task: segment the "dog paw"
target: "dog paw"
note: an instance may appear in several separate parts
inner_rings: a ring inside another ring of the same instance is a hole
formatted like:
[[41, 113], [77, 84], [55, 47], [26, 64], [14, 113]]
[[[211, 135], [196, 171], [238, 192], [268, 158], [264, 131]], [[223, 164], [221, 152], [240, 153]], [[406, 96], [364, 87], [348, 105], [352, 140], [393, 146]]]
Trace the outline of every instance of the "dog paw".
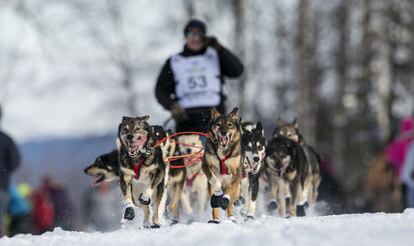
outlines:
[[244, 221], [247, 222], [252, 222], [256, 219], [253, 217], [255, 216], [249, 215], [245, 217]]
[[170, 225], [172, 226], [173, 225], [179, 224], [179, 220], [174, 219], [172, 220]]
[[239, 199], [237, 199], [234, 203], [234, 205], [238, 207], [243, 205], [244, 203], [245, 205], [245, 201], [244, 197], [240, 196]]
[[269, 212], [270, 211], [274, 210], [278, 208], [278, 205], [276, 201], [274, 200], [273, 200], [268, 204], [267, 208]]
[[145, 198], [142, 193], [141, 193], [138, 200], [139, 200], [139, 202], [143, 205], [149, 206], [147, 205], [149, 205], [151, 201], [150, 198]]
[[129, 220], [133, 220], [135, 216], [135, 213], [133, 208], [131, 207], [127, 207], [125, 210], [124, 215], [124, 219]]
[[150, 229], [156, 229], [160, 228], [160, 225], [156, 224], [154, 224], [150, 226]]
[[235, 217], [233, 216], [229, 216], [228, 219], [233, 223], [237, 224], [237, 221]]
[[216, 192], [212, 195], [210, 203], [212, 208], [216, 208], [221, 207], [220, 204], [221, 204], [221, 200], [223, 196], [223, 192]]
[[226, 210], [229, 204], [230, 200], [230, 196], [227, 194], [225, 194], [225, 195], [221, 197], [220, 203], [220, 207], [224, 210]]
[[209, 220], [208, 223], [213, 224], [220, 224], [220, 221], [218, 220], [212, 219], [214, 220]]

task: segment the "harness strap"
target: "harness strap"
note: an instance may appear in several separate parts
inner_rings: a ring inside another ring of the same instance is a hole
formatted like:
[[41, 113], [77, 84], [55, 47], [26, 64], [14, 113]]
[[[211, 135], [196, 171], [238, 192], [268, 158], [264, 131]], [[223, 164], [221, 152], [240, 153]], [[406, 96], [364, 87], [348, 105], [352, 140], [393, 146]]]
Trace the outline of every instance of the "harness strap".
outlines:
[[139, 162], [135, 164], [133, 168], [134, 173], [135, 173], [134, 177], [135, 179], [139, 179], [140, 175], [141, 168], [143, 165], [145, 161], [145, 159], [143, 158], [141, 158], [137, 161]]
[[199, 174], [199, 172], [198, 172], [194, 174], [189, 178], [186, 178], [186, 185], [190, 187], [192, 187], [193, 183], [195, 179]]
[[224, 159], [220, 159], [219, 157], [220, 163], [220, 174], [223, 175], [228, 175], [229, 173], [228, 168], [225, 164], [225, 161], [229, 159], [230, 157], [230, 155], [226, 156]]

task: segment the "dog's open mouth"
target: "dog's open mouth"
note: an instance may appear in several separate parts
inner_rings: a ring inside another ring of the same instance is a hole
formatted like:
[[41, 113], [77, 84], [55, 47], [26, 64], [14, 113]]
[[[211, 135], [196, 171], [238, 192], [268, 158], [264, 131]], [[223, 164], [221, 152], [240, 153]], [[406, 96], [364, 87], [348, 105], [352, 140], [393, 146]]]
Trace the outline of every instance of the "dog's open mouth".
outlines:
[[101, 173], [99, 173], [95, 175], [95, 177], [92, 182], [95, 186], [96, 185], [102, 182], [103, 180], [104, 182], [105, 176], [105, 175]]
[[219, 137], [219, 141], [220, 145], [222, 148], [226, 148], [229, 141], [229, 137], [227, 135], [225, 136], [220, 135]]
[[135, 139], [137, 140], [128, 142], [127, 143], [128, 154], [131, 156], [136, 156], [138, 152], [145, 144], [147, 140], [147, 136], [145, 135], [140, 135]]

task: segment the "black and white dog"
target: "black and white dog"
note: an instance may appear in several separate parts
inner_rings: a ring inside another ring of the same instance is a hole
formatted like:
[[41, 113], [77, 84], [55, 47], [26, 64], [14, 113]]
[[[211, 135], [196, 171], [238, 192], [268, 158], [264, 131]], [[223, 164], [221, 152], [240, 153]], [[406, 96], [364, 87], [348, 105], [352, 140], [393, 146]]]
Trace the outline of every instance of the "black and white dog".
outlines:
[[243, 169], [242, 181], [241, 186], [241, 201], [245, 200], [247, 215], [246, 220], [254, 219], [255, 212], [256, 206], [256, 201], [259, 189], [259, 180], [263, 170], [263, 164], [265, 156], [266, 146], [266, 141], [261, 123], [259, 122], [256, 124], [249, 122], [244, 122], [241, 124], [242, 128], [242, 138], [241, 140], [242, 150], [244, 154]]
[[117, 180], [119, 180], [119, 173], [118, 154], [118, 150], [114, 150], [99, 156], [95, 159], [94, 163], [84, 169], [84, 171], [87, 175], [95, 177], [94, 186], [102, 182], [107, 182]]
[[[149, 226], [149, 222], [150, 210], [149, 206], [152, 201], [153, 205], [153, 215], [151, 228], [159, 228], [159, 210], [162, 197], [164, 193], [166, 182], [165, 177], [167, 172], [163, 157], [163, 153], [161, 147], [156, 145], [159, 138], [154, 132], [152, 127], [148, 123], [149, 115], [142, 117], [123, 117], [122, 121], [119, 126], [118, 135], [119, 145], [119, 158], [118, 162], [120, 167], [120, 185], [123, 196], [125, 207], [124, 217], [122, 222], [124, 223], [128, 220], [133, 220], [135, 216], [133, 205], [138, 203], [144, 210], [144, 227]], [[133, 200], [137, 198], [138, 202]]]

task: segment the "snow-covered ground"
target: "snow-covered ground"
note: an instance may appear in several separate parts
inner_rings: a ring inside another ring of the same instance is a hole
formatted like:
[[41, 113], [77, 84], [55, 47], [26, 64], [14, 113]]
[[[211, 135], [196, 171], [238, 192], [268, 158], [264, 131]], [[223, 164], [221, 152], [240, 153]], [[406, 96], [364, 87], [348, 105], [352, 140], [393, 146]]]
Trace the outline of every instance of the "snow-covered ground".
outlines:
[[258, 219], [252, 223], [237, 225], [230, 222], [225, 222], [219, 225], [202, 223], [195, 223], [188, 225], [177, 225], [154, 230], [140, 229], [132, 229], [122, 230], [106, 233], [68, 232], [58, 228], [53, 231], [39, 236], [25, 235], [18, 235], [13, 238], [0, 238], [0, 246], [36, 245], [34, 246], [47, 245], [59, 246], [68, 245], [115, 245], [119, 246], [134, 245], [181, 245], [216, 245], [279, 245], [310, 245], [314, 246], [329, 245], [414, 245], [414, 209], [408, 209], [400, 214], [387, 214], [383, 213], [369, 214], [354, 214], [330, 216], [284, 219], [266, 216]]

